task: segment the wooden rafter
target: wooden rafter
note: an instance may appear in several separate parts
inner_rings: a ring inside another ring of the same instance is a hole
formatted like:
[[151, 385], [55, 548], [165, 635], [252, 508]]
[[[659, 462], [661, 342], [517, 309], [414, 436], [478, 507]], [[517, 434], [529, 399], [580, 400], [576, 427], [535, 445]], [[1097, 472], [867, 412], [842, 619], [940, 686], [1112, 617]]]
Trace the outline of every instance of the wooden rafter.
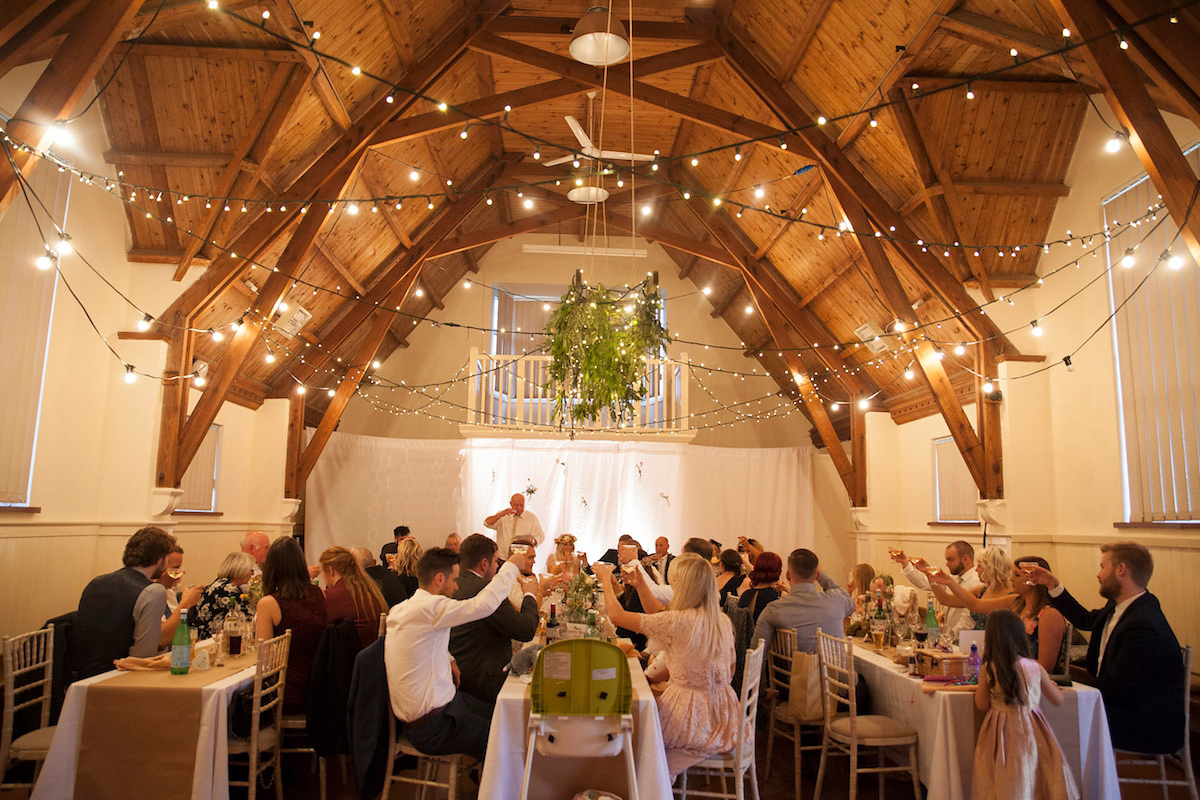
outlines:
[[[385, 201], [379, 209], [386, 225], [401, 245], [407, 248], [412, 248], [412, 239], [397, 219], [395, 208]], [[359, 178], [363, 186], [372, 197], [377, 198], [385, 197], [385, 193], [381, 192], [379, 185], [372, 176], [368, 168], [368, 162], [364, 162], [363, 168], [359, 172]]]
[[25, 4], [14, 2], [7, 5], [13, 8], [10, 16], [0, 24], [0, 78], [12, 69], [31, 60], [33, 53], [66, 24], [87, 4], [87, 0], [39, 0]]
[[361, 296], [366, 294], [366, 289], [353, 275], [349, 269], [324, 241], [318, 240], [316, 243], [316, 248], [334, 268], [337, 273], [344, 279], [355, 292]]
[[1184, 156], [1128, 56], [1120, 48], [1107, 19], [1091, 0], [1052, 0], [1059, 16], [1089, 44], [1083, 49], [1098, 74], [1103, 75], [1107, 88], [1106, 96], [1120, 125], [1129, 133], [1130, 143], [1164, 201], [1169, 213], [1179, 226], [1180, 234], [1194, 259], [1200, 262], [1200, 214], [1196, 213], [1197, 176]]
[[775, 73], [776, 80], [783, 84], [790, 82], [795, 72], [819, 30], [821, 25], [833, 4], [833, 0], [815, 0], [806, 10], [789, 48]]
[[485, 167], [464, 185], [462, 195], [456, 200], [442, 206], [410, 248], [400, 253], [393, 253], [378, 271], [379, 275], [361, 301], [349, 301], [345, 311], [331, 329], [320, 336], [322, 346], [316, 357], [308, 360], [295, 370], [295, 379], [303, 382], [324, 366], [330, 357], [366, 320], [377, 307], [386, 309], [402, 306], [418, 277], [421, 268], [436, 244], [457, 227], [482, 200], [482, 189], [493, 184], [503, 169], [503, 164], [494, 163]]
[[[7, 126], [6, 132], [11, 139], [39, 150], [46, 145], [50, 132], [49, 123], [67, 118], [83, 95], [140, 5], [140, 0], [111, 0], [103, 3], [90, 3], [75, 16], [70, 32]], [[41, 159], [32, 154], [13, 150], [11, 154], [12, 161], [0, 166], [0, 217], [7, 210], [18, 190], [18, 178], [12, 166], [27, 178]]]
[[[940, 228], [939, 232], [944, 242], [957, 242], [961, 241], [954, 213], [962, 208], [954, 182], [942, 159], [930, 151], [927, 145], [928, 138], [922, 132], [906, 91], [897, 87], [888, 94], [897, 124], [927, 194], [926, 200], [930, 213]], [[987, 274], [978, 261], [969, 262], [960, 246], [949, 248], [951, 264], [959, 281], [965, 281], [968, 275], [974, 274], [988, 302], [995, 299]], [[942, 191], [934, 195], [927, 190], [934, 185], [939, 185]]]
[[[1176, 70], [1177, 58], [1170, 61], [1142, 36], [1137, 27], [1123, 31], [1123, 36], [1131, 46], [1130, 53], [1135, 61], [1150, 77], [1155, 87], [1172, 96], [1177, 102], [1176, 108], [1195, 125], [1200, 126], [1200, 77], [1196, 75], [1197, 69], [1185, 63], [1180, 65], [1184, 70], [1182, 74]], [[1108, 5], [1104, 10], [1115, 25], [1124, 26], [1127, 20]], [[1179, 40], [1179, 36], [1159, 36], [1158, 39]], [[1167, 27], [1176, 27], [1166, 22]]]
[[586, 214], [586, 206], [572, 205], [549, 211], [536, 214], [451, 237], [446, 237], [435, 245], [427, 258], [437, 258], [483, 246], [517, 235], [538, 230], [565, 222], [574, 221]]
[[314, 91], [334, 123], [344, 131], [352, 125], [352, 120], [343, 102], [332, 83], [326, 70], [318, 57], [309, 46], [308, 34], [292, 3], [284, 0], [267, 0], [275, 9], [274, 16], [295, 51], [312, 70], [311, 82]]
[[[734, 68], [780, 118], [796, 131], [795, 140], [801, 153], [820, 162], [827, 184], [838, 180], [849, 189], [880, 229], [895, 232], [889, 244], [904, 257], [955, 313], [964, 312], [963, 320], [979, 339], [989, 341], [1007, 353], [1016, 350], [988, 316], [964, 313], [977, 304], [940, 261], [916, 243], [919, 238], [866, 177], [820, 127], [815, 125], [793, 96], [776, 82], [748, 48], [724, 28], [713, 30], [717, 41], [725, 49]], [[704, 18], [702, 11], [688, 12]]]
[[952, 12], [962, 0], [938, 0], [937, 5], [897, 56], [874, 90], [867, 94], [859, 108], [859, 113], [851, 119], [836, 140], [837, 146], [845, 151], [869, 125], [869, 115], [861, 112], [866, 108], [873, 105], [902, 80], [904, 76], [940, 28], [943, 15]]
[[802, 214], [802, 210], [823, 185], [820, 169], [815, 169], [810, 172], [798, 188], [791, 202], [786, 205], [782, 210], [783, 215], [788, 218], [781, 219], [774, 229], [759, 246], [755, 253], [755, 257], [760, 259], [766, 257], [790, 227], [795, 219], [791, 217], [798, 218]]
[[[305, 261], [331, 208], [328, 203], [314, 203], [296, 228], [275, 268], [266, 279], [249, 311], [221, 354], [221, 358], [213, 367], [204, 391], [183, 426], [176, 457], [176, 482], [182, 477], [213, 422], [252, 348], [258, 341], [267, 318], [272, 315], [277, 304]], [[348, 179], [350, 170], [345, 165], [339, 175], [343, 182]]]
[[[126, 58], [126, 70], [139, 98], [136, 109], [146, 146], [152, 150], [162, 149], [157, 121], [156, 104], [146, 66], [145, 59], [141, 53], [135, 53]], [[171, 199], [159, 193], [156, 198], [147, 197], [139, 203], [143, 207], [149, 206], [155, 209], [156, 220], [161, 221], [160, 228], [164, 243], [167, 248], [180, 248], [181, 244], [178, 229], [167, 221], [173, 214]], [[159, 164], [145, 168], [151, 176], [150, 185], [164, 187], [169, 185], [165, 166]]]
[[[280, 67], [275, 70], [255, 117], [250, 122], [217, 179], [215, 195], [219, 198], [234, 196], [241, 190], [248, 196], [254, 188], [254, 177], [245, 174], [242, 165], [248, 160], [260, 163], [264, 160], [277, 135], [302, 93], [308, 74], [308, 68], [298, 65]], [[218, 202], [213, 204], [199, 225], [197, 235], [189, 239], [177, 266], [173, 279], [182, 280], [195, 257], [208, 242], [225, 236], [234, 223], [227, 219], [222, 225], [223, 203]]]
[[1174, 74], [1195, 94], [1200, 94], [1200, 64], [1195, 52], [1197, 26], [1172, 23], [1168, 11], [1176, 4], [1162, 0], [1139, 0], [1135, 3], [1130, 0], [1108, 0], [1106, 5], [1119, 15], [1124, 24], [1131, 24], [1152, 15], [1160, 15], [1132, 31], [1149, 46], [1145, 49], [1157, 55]]
[[[199, 278], [167, 308], [165, 315], [169, 316], [177, 309], [182, 309], [189, 318], [220, 294], [238, 275], [247, 258], [252, 258], [265, 249], [276, 236], [296, 219], [304, 205], [320, 193], [323, 185], [347, 163], [357, 163], [364, 149], [372, 143], [371, 138], [380, 127], [403, 114], [417, 101], [414, 96], [389, 104], [382, 98], [369, 108], [348, 132], [323, 148], [280, 197], [280, 201], [288, 204], [288, 212], [260, 216], [230, 244], [230, 248], [216, 258]], [[472, 38], [486, 22], [506, 7], [505, 0], [485, 0], [482, 6], [450, 30], [445, 37], [414, 69], [404, 82], [419, 92], [424, 91], [459, 58]], [[337, 194], [344, 183], [337, 183]]]
[[114, 54], [119, 56], [134, 50], [143, 57], [153, 57], [199, 59], [214, 61], [261, 61], [291, 63], [306, 63], [306, 59], [294, 50], [248, 46], [208, 45], [198, 45], [188, 42], [173, 43], [169, 42], [120, 42], [114, 48]]

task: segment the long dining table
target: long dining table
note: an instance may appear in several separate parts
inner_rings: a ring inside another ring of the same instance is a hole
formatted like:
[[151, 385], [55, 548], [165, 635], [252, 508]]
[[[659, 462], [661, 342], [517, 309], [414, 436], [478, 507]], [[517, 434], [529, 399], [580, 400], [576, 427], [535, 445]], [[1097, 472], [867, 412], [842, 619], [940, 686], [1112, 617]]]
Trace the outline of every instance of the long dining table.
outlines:
[[[519, 796], [523, 778], [527, 727], [530, 709], [530, 682], [510, 674], [498, 696], [489, 732], [488, 746], [478, 796], [490, 800], [516, 800]], [[586, 789], [595, 789], [612, 793], [621, 798], [628, 798], [628, 785], [624, 760], [620, 758], [546, 758], [535, 752], [531, 772], [530, 800], [561, 800]], [[639, 795], [643, 800], [671, 798], [671, 780], [667, 765], [656, 702], [637, 659], [630, 659], [633, 695], [632, 710], [634, 721], [634, 764]]]
[[[917, 729], [921, 781], [928, 789], [928, 797], [940, 800], [963, 800], [970, 797], [973, 759], [977, 731], [983, 715], [975, 709], [973, 692], [949, 689], [925, 692], [922, 680], [909, 676], [907, 668], [898, 666], [890, 656], [856, 644], [854, 665], [868, 685], [873, 711], [908, 723]], [[1120, 800], [1115, 760], [1101, 696], [1096, 688], [1077, 683], [1063, 690], [1064, 702], [1060, 707], [1043, 702], [1041, 710], [1059, 743], [1083, 798], [1090, 800]]]
[[166, 670], [142, 671], [111, 671], [73, 683], [69, 688], [51, 745], [31, 798], [37, 800], [228, 800], [227, 710], [234, 692], [252, 683], [255, 672], [255, 657], [246, 654], [209, 670], [173, 675]]

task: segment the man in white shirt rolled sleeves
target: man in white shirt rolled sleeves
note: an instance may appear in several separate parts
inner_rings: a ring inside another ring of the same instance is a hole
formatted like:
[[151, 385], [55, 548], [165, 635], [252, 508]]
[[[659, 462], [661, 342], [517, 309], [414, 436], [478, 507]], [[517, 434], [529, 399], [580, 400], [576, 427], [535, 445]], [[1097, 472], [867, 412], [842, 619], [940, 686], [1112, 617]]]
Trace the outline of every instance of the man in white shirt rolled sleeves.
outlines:
[[453, 600], [459, 572], [459, 555], [446, 548], [432, 548], [423, 554], [417, 564], [419, 587], [411, 598], [393, 607], [386, 621], [385, 664], [392, 712], [403, 724], [405, 735], [417, 750], [432, 755], [464, 753], [481, 760], [485, 757], [492, 709], [488, 704], [457, 690], [459, 674], [449, 651], [450, 632], [456, 626], [486, 618], [504, 601], [522, 569], [532, 567], [532, 554], [515, 553], [477, 595], [467, 600]]
[[[973, 560], [974, 550], [971, 544], [961, 539], [948, 545], [945, 550], [945, 560], [946, 570], [953, 575], [964, 589], [971, 590], [983, 585], [978, 576]], [[913, 562], [924, 566], [923, 560], [910, 558], [901, 550], [892, 550], [892, 560], [901, 564], [903, 573], [916, 588], [930, 592], [930, 583], [927, 576]], [[974, 624], [969, 609], [946, 607], [944, 611], [943, 628], [953, 632], [957, 642], [957, 633], [962, 630], [972, 628]]]

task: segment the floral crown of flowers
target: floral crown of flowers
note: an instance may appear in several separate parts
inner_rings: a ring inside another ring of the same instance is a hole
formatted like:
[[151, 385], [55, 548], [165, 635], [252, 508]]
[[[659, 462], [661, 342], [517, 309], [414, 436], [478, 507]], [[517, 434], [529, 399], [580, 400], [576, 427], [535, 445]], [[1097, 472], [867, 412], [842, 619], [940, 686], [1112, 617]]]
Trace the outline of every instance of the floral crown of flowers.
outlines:
[[577, 537], [575, 535], [569, 534], [562, 534], [554, 539], [554, 543], [558, 545], [573, 544], [577, 541]]

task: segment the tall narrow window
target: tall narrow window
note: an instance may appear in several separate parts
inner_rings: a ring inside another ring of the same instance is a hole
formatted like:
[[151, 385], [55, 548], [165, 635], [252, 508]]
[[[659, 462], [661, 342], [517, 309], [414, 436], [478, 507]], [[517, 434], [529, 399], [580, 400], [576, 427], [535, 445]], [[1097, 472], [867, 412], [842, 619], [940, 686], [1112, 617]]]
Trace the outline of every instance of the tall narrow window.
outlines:
[[34, 171], [24, 196], [18, 194], [7, 213], [0, 217], [0, 405], [5, 421], [0, 427], [0, 505], [20, 506], [29, 505], [45, 369], [58, 278], [52, 264], [44, 270], [34, 265], [39, 257], [47, 256], [46, 244], [58, 242], [57, 228], [65, 228], [71, 182], [70, 175], [42, 166]]
[[178, 511], [213, 512], [217, 510], [217, 476], [219, 464], [221, 431], [221, 425], [211, 425], [196, 454], [181, 480], [180, 487], [184, 493], [176, 507]]
[[[1138, 523], [1200, 521], [1200, 402], [1197, 383], [1200, 376], [1200, 270], [1179, 235], [1175, 221], [1164, 211], [1134, 227], [1124, 227], [1161, 201], [1151, 180], [1144, 177], [1103, 201], [1104, 223], [1120, 231], [1108, 243], [1110, 298], [1115, 317], [1112, 331], [1117, 367], [1126, 521]], [[1198, 168], [1200, 151], [1195, 145], [1185, 153], [1194, 171]]]
[[934, 495], [934, 518], [936, 522], [977, 522], [977, 508], [978, 490], [952, 436], [933, 439]]

